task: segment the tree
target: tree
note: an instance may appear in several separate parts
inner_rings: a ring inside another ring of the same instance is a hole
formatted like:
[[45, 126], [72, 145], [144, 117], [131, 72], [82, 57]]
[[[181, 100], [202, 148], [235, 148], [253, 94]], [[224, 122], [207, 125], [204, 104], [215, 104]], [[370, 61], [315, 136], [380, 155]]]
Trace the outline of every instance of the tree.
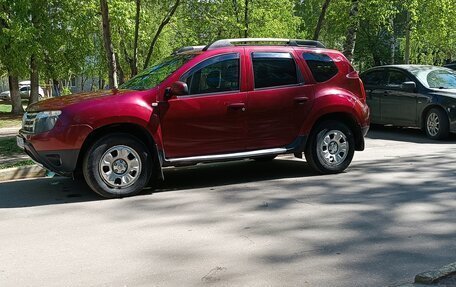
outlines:
[[146, 59], [144, 63], [144, 69], [146, 69], [149, 65], [155, 46], [156, 43], [163, 29], [169, 22], [176, 11], [176, 10], [180, 3], [180, 0], [176, 0], [173, 5], [164, 17], [160, 24], [150, 45], [149, 48]]
[[330, 0], [324, 0], [321, 11], [314, 34], [313, 38], [314, 40], [318, 40], [321, 30], [326, 13], [327, 10], [330, 3]]
[[100, 5], [102, 21], [102, 25], [104, 45], [106, 52], [106, 56], [108, 61], [109, 75], [108, 73], [109, 79], [109, 88], [117, 88], [118, 84], [117, 83], [117, 66], [116, 57], [113, 46], [111, 38], [111, 34], [109, 18], [109, 10], [107, 0], [100, 0]]
[[350, 61], [354, 60], [353, 59], [353, 55], [355, 47], [357, 33], [359, 24], [358, 17], [358, 0], [352, 0], [351, 8], [349, 14], [350, 24], [347, 31], [346, 38], [343, 49], [343, 53], [347, 58]]

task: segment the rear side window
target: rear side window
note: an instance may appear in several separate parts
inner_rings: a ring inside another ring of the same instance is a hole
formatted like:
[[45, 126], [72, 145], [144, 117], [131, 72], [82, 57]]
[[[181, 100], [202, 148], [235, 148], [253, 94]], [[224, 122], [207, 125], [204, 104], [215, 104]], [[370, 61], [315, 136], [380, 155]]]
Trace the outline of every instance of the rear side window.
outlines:
[[312, 73], [314, 78], [317, 82], [324, 82], [334, 77], [338, 72], [337, 67], [333, 61], [329, 56], [325, 54], [315, 53], [303, 53], [303, 58], [304, 58]]
[[386, 72], [384, 71], [371, 71], [373, 72], [369, 72], [361, 77], [361, 78], [365, 85], [372, 86], [382, 86], [386, 84]]
[[295, 61], [290, 53], [270, 52], [256, 52], [252, 53], [252, 57], [254, 76], [255, 88], [278, 87], [276, 86], [294, 85], [299, 83], [301, 78], [298, 73]]

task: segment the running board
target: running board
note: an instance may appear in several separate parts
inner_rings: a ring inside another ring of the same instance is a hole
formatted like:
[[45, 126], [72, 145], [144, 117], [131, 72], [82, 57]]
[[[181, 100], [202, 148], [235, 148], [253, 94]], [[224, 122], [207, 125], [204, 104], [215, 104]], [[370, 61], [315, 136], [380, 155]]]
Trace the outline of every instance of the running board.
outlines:
[[206, 162], [231, 160], [247, 158], [254, 157], [258, 157], [272, 155], [276, 155], [283, 154], [289, 152], [289, 150], [285, 148], [271, 148], [273, 149], [254, 150], [256, 151], [241, 152], [225, 154], [198, 156], [179, 158], [165, 159], [165, 162], [171, 165], [177, 164], [190, 163], [195, 163]]
[[244, 152], [239, 152], [223, 154], [210, 155], [196, 156], [176, 158], [166, 158], [164, 151], [159, 151], [158, 155], [160, 159], [161, 167], [183, 165], [190, 165], [199, 163], [203, 163], [223, 161], [227, 161], [266, 156], [270, 156], [291, 153], [295, 153], [296, 156], [303, 152], [306, 143], [307, 137], [305, 136], [298, 136], [293, 142], [288, 145], [284, 147], [264, 149]]

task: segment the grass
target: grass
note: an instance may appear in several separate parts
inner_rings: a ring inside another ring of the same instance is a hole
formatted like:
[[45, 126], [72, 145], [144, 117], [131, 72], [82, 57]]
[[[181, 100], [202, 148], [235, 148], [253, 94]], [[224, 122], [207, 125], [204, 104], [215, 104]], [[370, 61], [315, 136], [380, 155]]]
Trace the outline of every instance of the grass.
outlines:
[[[21, 124], [22, 116], [20, 115], [14, 115], [10, 114], [11, 110], [12, 107], [10, 102], [8, 101], [1, 101], [0, 104], [0, 128], [4, 128], [11, 127], [20, 126]], [[22, 100], [23, 106], [24, 104], [26, 105], [28, 100]], [[26, 106], [24, 106], [25, 110]]]
[[2, 164], [0, 162], [0, 169], [3, 169], [15, 167], [19, 167], [33, 165], [36, 163], [32, 160], [23, 160], [19, 161], [10, 163], [6, 163]]
[[16, 139], [17, 138], [13, 137], [11, 138], [6, 138], [0, 139], [0, 156], [8, 156], [16, 154], [22, 154], [25, 152], [17, 146]]

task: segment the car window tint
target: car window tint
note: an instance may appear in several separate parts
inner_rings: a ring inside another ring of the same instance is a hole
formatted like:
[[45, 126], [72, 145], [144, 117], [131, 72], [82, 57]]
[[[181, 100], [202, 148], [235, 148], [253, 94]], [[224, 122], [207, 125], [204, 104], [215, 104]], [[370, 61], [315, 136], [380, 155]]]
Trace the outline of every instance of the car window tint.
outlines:
[[328, 55], [319, 53], [303, 53], [303, 57], [312, 73], [314, 78], [317, 82], [324, 82], [334, 77], [338, 72], [337, 67], [333, 61]]
[[28, 91], [28, 88], [26, 87], [21, 87], [20, 90], [22, 92]]
[[410, 81], [409, 77], [404, 73], [399, 71], [392, 70], [390, 71], [389, 72], [389, 77], [388, 86], [395, 87], [400, 87], [402, 83], [407, 82], [405, 81]]
[[376, 86], [381, 86], [386, 84], [386, 73], [383, 71], [371, 71], [373, 72], [369, 72], [361, 77], [365, 85]]
[[261, 88], [281, 86], [299, 84], [299, 79], [296, 64], [290, 53], [262, 52], [252, 53], [252, 58], [255, 88]]
[[188, 73], [181, 78], [187, 83], [189, 90], [189, 95], [200, 94], [214, 93], [239, 90], [239, 67], [240, 69], [239, 60], [239, 54], [228, 54], [226, 55], [218, 56], [204, 61], [196, 66]]

